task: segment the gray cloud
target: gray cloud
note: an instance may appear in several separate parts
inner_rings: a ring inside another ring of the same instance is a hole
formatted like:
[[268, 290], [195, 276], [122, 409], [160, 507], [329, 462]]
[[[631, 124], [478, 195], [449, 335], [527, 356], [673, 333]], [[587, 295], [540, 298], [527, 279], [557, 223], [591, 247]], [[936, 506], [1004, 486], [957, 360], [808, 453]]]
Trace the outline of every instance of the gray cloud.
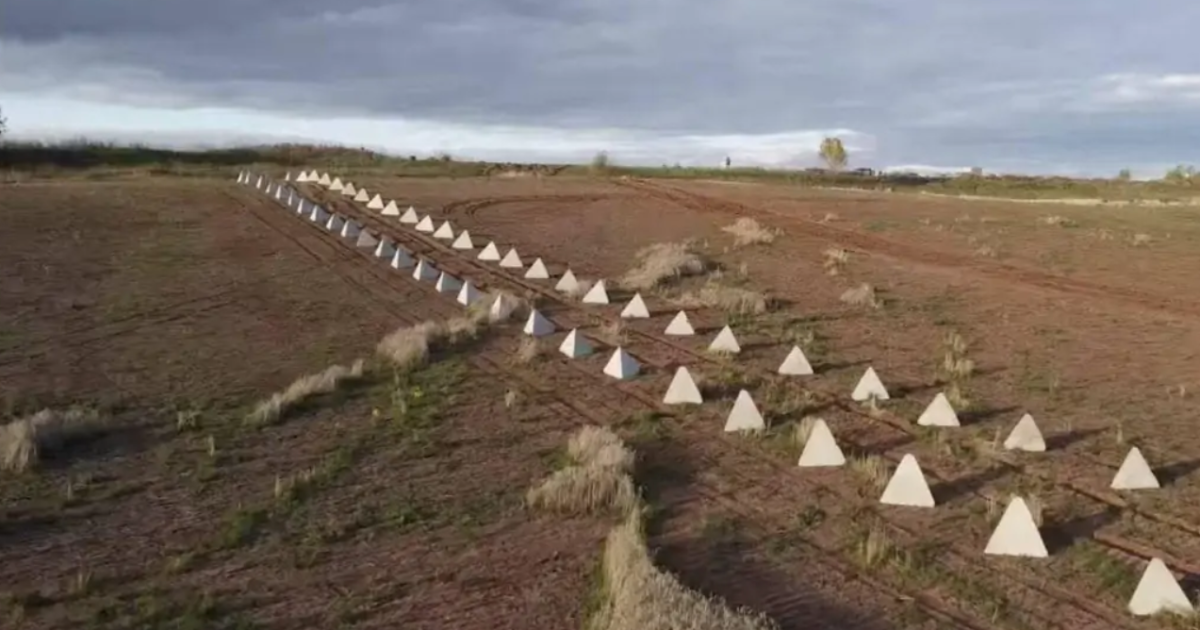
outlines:
[[8, 90], [174, 106], [226, 105], [311, 115], [340, 114], [572, 128], [619, 128], [661, 134], [767, 134], [795, 130], [846, 127], [876, 136], [881, 160], [977, 164], [1012, 159], [1112, 163], [1156, 153], [1183, 157], [1194, 143], [1200, 112], [1168, 101], [1101, 102], [1099, 77], [1116, 73], [1200, 73], [1192, 31], [1200, 19], [1200, 5], [1184, 0], [1152, 0], [1135, 11], [1112, 0], [1074, 0], [980, 4], [949, 0], [915, 0], [900, 7], [884, 0], [656, 0], [438, 0], [381, 1], [248, 0], [108, 0], [6, 0], [0, 27], [0, 81]]

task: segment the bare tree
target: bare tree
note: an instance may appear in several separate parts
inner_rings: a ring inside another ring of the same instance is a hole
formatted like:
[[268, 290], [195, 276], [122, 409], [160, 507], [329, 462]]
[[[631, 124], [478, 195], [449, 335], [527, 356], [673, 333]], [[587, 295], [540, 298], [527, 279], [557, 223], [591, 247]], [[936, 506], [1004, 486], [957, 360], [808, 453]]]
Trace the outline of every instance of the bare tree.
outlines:
[[822, 141], [819, 151], [819, 155], [829, 168], [834, 171], [840, 171], [845, 168], [848, 162], [848, 154], [841, 140], [835, 137], [827, 137]]

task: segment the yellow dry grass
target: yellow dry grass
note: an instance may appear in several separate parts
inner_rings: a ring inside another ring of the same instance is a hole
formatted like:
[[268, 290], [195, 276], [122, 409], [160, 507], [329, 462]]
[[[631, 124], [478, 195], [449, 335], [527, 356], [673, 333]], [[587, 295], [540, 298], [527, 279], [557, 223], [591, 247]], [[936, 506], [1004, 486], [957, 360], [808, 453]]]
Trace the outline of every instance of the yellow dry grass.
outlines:
[[761, 293], [747, 289], [725, 285], [711, 279], [698, 289], [685, 292], [673, 301], [678, 306], [686, 308], [711, 307], [733, 314], [745, 315], [752, 314], [760, 314], [767, 311], [769, 307], [769, 302], [766, 296]]
[[742, 217], [736, 220], [734, 224], [720, 228], [725, 232], [734, 235], [734, 246], [739, 247], [757, 244], [767, 244], [773, 242], [780, 233], [778, 229], [765, 227], [752, 218]]
[[22, 472], [36, 466], [43, 455], [61, 448], [71, 441], [91, 436], [103, 429], [105, 419], [95, 410], [78, 407], [72, 407], [65, 410], [44, 409], [32, 415], [18, 419], [0, 427], [0, 470]]
[[658, 287], [678, 278], [703, 274], [708, 268], [707, 262], [686, 243], [655, 243], [642, 249], [635, 254], [636, 263], [619, 281], [619, 285], [626, 289], [636, 291], [647, 291]]
[[338, 365], [331, 366], [319, 373], [303, 376], [297, 379], [285, 389], [260, 402], [247, 417], [247, 423], [256, 426], [268, 425], [279, 421], [288, 411], [312, 396], [336, 391], [341, 385], [351, 382], [362, 377], [364, 370], [364, 360], [358, 359], [349, 367]]
[[854, 306], [864, 306], [875, 309], [881, 307], [881, 302], [877, 297], [874, 289], [869, 283], [863, 283], [857, 287], [849, 289], [842, 293], [839, 299], [844, 303]]
[[568, 444], [568, 451], [573, 463], [556, 472], [539, 485], [529, 490], [525, 499], [530, 506], [556, 512], [572, 514], [588, 514], [614, 511], [621, 514], [634, 508], [638, 497], [630, 475], [634, 461], [634, 455], [615, 434], [605, 427], [585, 426], [571, 438]]
[[523, 337], [520, 342], [518, 347], [513, 356], [513, 362], [522, 365], [530, 363], [540, 355], [542, 354], [543, 347], [538, 339], [531, 337]]

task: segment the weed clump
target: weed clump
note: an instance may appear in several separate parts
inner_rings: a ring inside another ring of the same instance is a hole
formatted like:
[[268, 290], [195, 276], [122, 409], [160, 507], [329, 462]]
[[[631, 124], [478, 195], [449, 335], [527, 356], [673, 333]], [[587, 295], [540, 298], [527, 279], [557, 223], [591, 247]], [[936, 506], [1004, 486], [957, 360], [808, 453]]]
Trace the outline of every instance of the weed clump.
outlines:
[[102, 431], [105, 425], [104, 418], [97, 410], [74, 406], [64, 410], [44, 409], [26, 417], [18, 419], [0, 427], [0, 470], [23, 472], [35, 466], [45, 454], [59, 450], [71, 442], [93, 436]]
[[781, 233], [779, 229], [765, 227], [752, 218], [746, 217], [740, 217], [731, 225], [720, 228], [725, 232], [734, 236], [734, 247], [740, 247], [758, 244], [768, 244], [774, 241]]
[[635, 456], [614, 433], [605, 427], [585, 426], [571, 438], [568, 444], [568, 452], [572, 463], [557, 471], [540, 485], [529, 490], [526, 499], [530, 506], [556, 512], [575, 514], [588, 514], [612, 511], [623, 513], [633, 509], [638, 499], [631, 477]]
[[260, 402], [247, 417], [247, 423], [254, 426], [263, 426], [277, 422], [291, 409], [313, 396], [334, 392], [341, 386], [360, 379], [364, 372], [364, 360], [358, 359], [351, 366], [333, 365], [321, 372], [300, 377], [285, 389]]
[[701, 275], [707, 271], [709, 264], [686, 243], [655, 243], [642, 249], [635, 254], [636, 265], [625, 273], [619, 281], [621, 287], [634, 291], [647, 291], [660, 287], [678, 278]]

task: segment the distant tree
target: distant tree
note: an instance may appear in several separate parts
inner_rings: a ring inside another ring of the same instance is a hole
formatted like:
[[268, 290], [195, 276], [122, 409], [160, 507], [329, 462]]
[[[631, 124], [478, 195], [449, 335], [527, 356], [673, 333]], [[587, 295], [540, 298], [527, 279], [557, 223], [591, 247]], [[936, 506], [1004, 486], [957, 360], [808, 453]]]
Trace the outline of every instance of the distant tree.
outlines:
[[1127, 168], [1123, 168], [1118, 172], [1117, 179], [1120, 181], [1124, 181], [1126, 182], [1131, 181], [1132, 177], [1131, 170]]
[[728, 155], [725, 159], [725, 168], [727, 169], [731, 168], [731, 159]]
[[1164, 180], [1175, 183], [1185, 183], [1196, 177], [1196, 170], [1194, 166], [1182, 165], [1178, 165], [1167, 172], [1164, 176]]
[[4, 136], [7, 130], [7, 119], [4, 117], [2, 109], [0, 109], [0, 137]]
[[819, 149], [819, 154], [821, 158], [832, 171], [840, 171], [845, 168], [848, 162], [848, 154], [841, 140], [835, 137], [826, 137], [822, 142]]
[[606, 151], [600, 151], [594, 155], [590, 164], [590, 169], [593, 174], [603, 174], [608, 172], [610, 165], [610, 159]]

